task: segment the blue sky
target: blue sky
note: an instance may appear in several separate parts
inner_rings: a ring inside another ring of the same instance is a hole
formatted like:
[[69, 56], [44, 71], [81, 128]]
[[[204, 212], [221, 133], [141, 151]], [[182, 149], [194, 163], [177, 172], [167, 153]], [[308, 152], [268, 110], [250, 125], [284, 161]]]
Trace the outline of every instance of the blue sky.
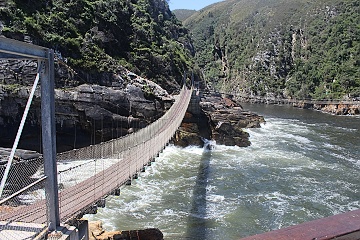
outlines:
[[222, 0], [170, 0], [169, 3], [170, 10], [181, 9], [199, 10], [211, 4], [216, 2], [220, 2]]

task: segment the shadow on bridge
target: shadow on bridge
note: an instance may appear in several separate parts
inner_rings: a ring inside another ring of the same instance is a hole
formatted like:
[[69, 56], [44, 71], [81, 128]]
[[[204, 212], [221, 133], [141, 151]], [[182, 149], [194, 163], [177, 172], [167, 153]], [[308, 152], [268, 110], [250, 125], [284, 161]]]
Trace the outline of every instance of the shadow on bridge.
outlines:
[[193, 240], [198, 239], [207, 239], [209, 234], [208, 229], [212, 226], [209, 226], [210, 223], [207, 218], [207, 201], [206, 197], [207, 193], [208, 180], [210, 172], [210, 162], [212, 154], [211, 150], [211, 146], [209, 142], [205, 142], [204, 149], [202, 156], [200, 160], [200, 164], [193, 192], [193, 196], [190, 214], [188, 218], [186, 238], [185, 239]]

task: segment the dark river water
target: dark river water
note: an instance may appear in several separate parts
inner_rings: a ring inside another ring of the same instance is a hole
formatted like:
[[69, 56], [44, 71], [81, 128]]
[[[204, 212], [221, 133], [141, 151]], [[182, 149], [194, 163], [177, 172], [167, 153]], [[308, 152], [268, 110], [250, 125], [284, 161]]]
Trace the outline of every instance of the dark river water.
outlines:
[[244, 108], [264, 116], [266, 121], [260, 129], [246, 129], [250, 134], [251, 146], [246, 148], [230, 147], [215, 145], [211, 151], [196, 147], [180, 148], [172, 146], [167, 147], [153, 165], [130, 186], [122, 188], [120, 197], [108, 197], [106, 208], [99, 210], [98, 214], [85, 216], [92, 220], [102, 220], [105, 230], [122, 230], [152, 228], [158, 228], [164, 233], [165, 239], [235, 239], [349, 211], [360, 208], [360, 117], [334, 116], [310, 110], [297, 109], [287, 106], [261, 105], [244, 105]]

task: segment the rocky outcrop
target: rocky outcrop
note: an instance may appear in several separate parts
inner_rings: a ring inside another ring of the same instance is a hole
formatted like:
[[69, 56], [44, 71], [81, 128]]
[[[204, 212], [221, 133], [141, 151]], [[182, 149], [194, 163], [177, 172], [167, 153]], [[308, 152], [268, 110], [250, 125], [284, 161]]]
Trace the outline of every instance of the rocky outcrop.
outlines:
[[230, 98], [223, 98], [219, 95], [211, 95], [203, 98], [200, 104], [204, 112], [209, 116], [212, 135], [212, 139], [216, 141], [219, 144], [230, 146], [234, 146], [245, 147], [250, 145], [249, 134], [242, 129], [246, 128], [250, 128], [259, 127], [261, 122], [265, 122], [264, 118], [255, 114], [248, 112], [244, 111], [242, 107], [237, 103]]
[[102, 228], [102, 224], [99, 220], [95, 222], [90, 222], [89, 225], [89, 239], [92, 240], [130, 240], [134, 239], [141, 240], [164, 240], [162, 232], [158, 229], [154, 228], [141, 230], [116, 231], [107, 232]]
[[355, 104], [351, 105], [347, 104], [329, 104], [325, 105], [317, 104], [313, 104], [312, 108], [316, 110], [336, 115], [359, 115], [360, 113], [360, 102], [359, 104]]
[[204, 146], [204, 139], [211, 139], [212, 135], [208, 117], [203, 111], [200, 115], [196, 115], [188, 111], [185, 116], [181, 125], [177, 131], [173, 140], [174, 144], [178, 146], [185, 147], [192, 145], [197, 146]]
[[[15, 161], [26, 160], [38, 158], [42, 156], [42, 155], [34, 151], [20, 149], [16, 149], [15, 153], [14, 158]], [[10, 157], [11, 150], [10, 148], [6, 148], [0, 147], [0, 165], [1, 165], [8, 160], [9, 155]]]
[[294, 99], [278, 98], [273, 96], [269, 97], [255, 96], [236, 96], [239, 101], [245, 102], [267, 104], [289, 104], [295, 107], [305, 109], [312, 109], [320, 111], [325, 113], [329, 113], [335, 115], [360, 115], [360, 101], [357, 99], [351, 100], [347, 99], [343, 100], [298, 100]]
[[244, 111], [240, 105], [230, 98], [224, 98], [217, 94], [211, 94], [199, 97], [199, 105], [201, 109], [200, 114], [195, 114], [188, 109], [187, 113], [180, 128], [177, 133], [174, 141], [176, 145], [185, 146], [191, 145], [202, 146], [204, 145], [204, 139], [215, 140], [217, 144], [221, 144], [229, 146], [233, 146], [246, 147], [250, 145], [249, 134], [242, 129], [249, 128], [260, 127], [260, 123], [265, 122], [264, 118], [252, 113]]

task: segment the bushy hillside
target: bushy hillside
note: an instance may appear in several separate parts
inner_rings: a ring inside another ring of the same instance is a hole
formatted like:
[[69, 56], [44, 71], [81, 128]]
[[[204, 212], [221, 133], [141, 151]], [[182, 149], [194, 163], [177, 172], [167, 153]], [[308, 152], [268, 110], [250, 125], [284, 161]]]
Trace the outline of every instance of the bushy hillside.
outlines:
[[319, 0], [313, 1], [297, 0], [229, 0], [210, 6], [199, 11], [184, 21], [184, 25], [192, 31], [196, 53], [196, 59], [200, 67], [203, 68], [206, 82], [219, 90], [259, 95], [299, 98], [313, 98], [317, 99], [330, 98], [358, 97], [360, 93], [360, 4], [358, 0]]
[[185, 71], [191, 68], [193, 64], [192, 60], [193, 48], [188, 32], [176, 18], [169, 9], [166, 0], [78, 0], [74, 1], [62, 0], [9, 0], [1, 3], [0, 10], [0, 21], [4, 24], [3, 34], [8, 37], [23, 40], [28, 35], [33, 43], [55, 49], [59, 57], [78, 73], [75, 77], [77, 81], [96, 83], [100, 82], [100, 78], [111, 77], [125, 67], [131, 71], [155, 81], [168, 89], [174, 90], [182, 80], [182, 76]]
[[196, 13], [196, 10], [181, 9], [177, 9], [172, 11], [175, 15], [180, 21], [184, 21], [185, 20], [191, 16], [195, 13]]

